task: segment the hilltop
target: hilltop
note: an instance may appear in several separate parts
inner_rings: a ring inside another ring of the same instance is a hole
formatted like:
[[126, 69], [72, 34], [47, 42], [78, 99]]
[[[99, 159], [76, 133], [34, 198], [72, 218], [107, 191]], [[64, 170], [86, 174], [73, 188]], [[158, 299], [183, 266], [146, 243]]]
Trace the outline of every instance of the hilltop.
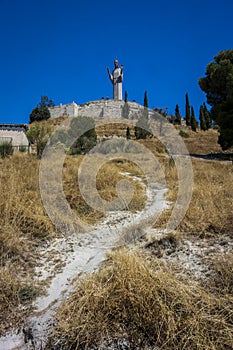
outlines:
[[[71, 348], [106, 349], [130, 348], [147, 349], [162, 348], [171, 350], [184, 349], [224, 349], [233, 347], [231, 326], [233, 309], [232, 278], [233, 258], [232, 254], [233, 240], [232, 234], [233, 218], [232, 214], [233, 180], [232, 164], [214, 159], [205, 160], [204, 156], [222, 153], [217, 141], [219, 132], [213, 130], [193, 132], [185, 126], [177, 127], [190, 153], [203, 158], [190, 159], [194, 178], [192, 198], [184, 217], [174, 231], [167, 233], [166, 226], [176, 202], [179, 184], [176, 165], [162, 143], [154, 137], [137, 141], [152, 152], [159, 165], [154, 170], [153, 178], [156, 182], [148, 189], [148, 180], [144, 174], [148, 159], [145, 154], [141, 157], [139, 148], [132, 148], [132, 159], [124, 159], [122, 150], [126, 142], [126, 124], [117, 122], [96, 127], [98, 140], [113, 139], [112, 145], [117, 145], [115, 157], [106, 160], [104, 153], [96, 154], [94, 159], [97, 164], [103, 164], [96, 175], [96, 187], [99, 194], [106, 201], [116, 200], [119, 195], [117, 185], [129, 180], [134, 189], [132, 200], [124, 210], [119, 207], [105, 213], [90, 206], [83, 197], [77, 179], [78, 170], [84, 159], [84, 155], [66, 156], [62, 171], [62, 185], [65, 198], [72, 210], [84, 223], [94, 227], [94, 231], [80, 234], [71, 230], [70, 221], [64, 214], [65, 207], [54, 208], [63, 225], [61, 233], [48, 216], [43, 205], [39, 183], [41, 161], [34, 154], [16, 153], [11, 157], [0, 160], [0, 204], [1, 210], [0, 231], [1, 255], [0, 278], [0, 301], [1, 335], [8, 331], [13, 331], [13, 337], [6, 338], [6, 342], [27, 340], [29, 346], [39, 349], [67, 349]], [[156, 203], [158, 217], [152, 224], [144, 218], [149, 203]], [[52, 130], [66, 122], [67, 117], [60, 117], [38, 123]], [[140, 168], [133, 160], [142, 159], [145, 167]], [[51, 193], [51, 203], [57, 203], [57, 193]], [[74, 287], [70, 280], [78, 270]], [[133, 122], [129, 127], [134, 144]], [[84, 185], [89, 188], [87, 171]], [[116, 246], [114, 233], [120, 240]], [[40, 308], [32, 311], [32, 305]], [[45, 344], [50, 334], [49, 344]], [[24, 338], [21, 332], [24, 325]]]

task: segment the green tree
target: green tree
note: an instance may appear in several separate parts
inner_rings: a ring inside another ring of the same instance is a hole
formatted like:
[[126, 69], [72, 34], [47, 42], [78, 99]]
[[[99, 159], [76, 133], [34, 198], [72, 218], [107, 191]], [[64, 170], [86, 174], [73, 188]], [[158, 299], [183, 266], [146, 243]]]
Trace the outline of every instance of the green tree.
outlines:
[[207, 130], [211, 128], [212, 126], [211, 114], [210, 113], [207, 108], [205, 102], [203, 105], [203, 112], [206, 125]]
[[28, 139], [31, 144], [35, 144], [36, 148], [37, 156], [39, 158], [41, 158], [43, 151], [48, 141], [51, 134], [51, 127], [40, 124], [36, 124], [32, 126], [31, 126], [27, 132], [26, 133]]
[[219, 126], [220, 130], [219, 142], [223, 149], [227, 149], [233, 145], [233, 116], [232, 112], [233, 108], [233, 50], [227, 50], [219, 52], [214, 58], [214, 61], [209, 63], [206, 68], [205, 77], [199, 79], [199, 85], [202, 90], [206, 93], [207, 102], [211, 107], [211, 117], [218, 126]]
[[200, 122], [200, 129], [204, 131], [206, 131], [207, 130], [206, 121], [204, 113], [203, 106], [200, 106], [199, 118]]
[[144, 108], [148, 108], [148, 100], [147, 91], [145, 91], [144, 94]]
[[220, 130], [219, 143], [221, 146], [223, 150], [225, 150], [229, 148], [233, 145], [233, 98], [227, 100], [227, 101], [222, 103], [221, 108], [221, 112], [220, 110], [216, 119], [216, 124], [220, 126]]
[[192, 131], [193, 131], [197, 132], [196, 131], [198, 124], [196, 119], [194, 109], [192, 105], [191, 107], [191, 127]]
[[186, 125], [189, 126], [191, 125], [191, 121], [190, 108], [188, 93], [186, 93], [185, 98], [186, 99], [185, 112]]
[[34, 108], [30, 114], [30, 123], [37, 121], [46, 120], [50, 118], [50, 116], [49, 107], [53, 107], [54, 106], [54, 102], [46, 96], [41, 96], [41, 100], [39, 104]]
[[175, 116], [174, 123], [180, 125], [181, 125], [181, 117], [179, 108], [178, 104], [176, 104], [175, 111]]

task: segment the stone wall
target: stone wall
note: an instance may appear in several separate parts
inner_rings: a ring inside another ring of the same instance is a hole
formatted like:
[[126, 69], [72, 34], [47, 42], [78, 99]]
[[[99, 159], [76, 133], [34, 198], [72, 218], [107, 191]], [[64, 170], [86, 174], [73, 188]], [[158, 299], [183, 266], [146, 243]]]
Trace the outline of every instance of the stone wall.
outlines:
[[[84, 104], [78, 105], [75, 103], [64, 105], [57, 106], [49, 108], [51, 116], [51, 118], [55, 118], [60, 117], [65, 115], [70, 116], [85, 116], [95, 118], [117, 118], [138, 119], [142, 112], [144, 107], [139, 104], [135, 102], [129, 102], [125, 103], [124, 101], [108, 100], [99, 100], [95, 101], [91, 101]], [[149, 110], [149, 117], [153, 112]]]
[[51, 117], [52, 118], [57, 118], [63, 116], [77, 116], [78, 114], [78, 105], [74, 102], [70, 104], [63, 104], [65, 105], [60, 104], [59, 106], [50, 107], [49, 109]]

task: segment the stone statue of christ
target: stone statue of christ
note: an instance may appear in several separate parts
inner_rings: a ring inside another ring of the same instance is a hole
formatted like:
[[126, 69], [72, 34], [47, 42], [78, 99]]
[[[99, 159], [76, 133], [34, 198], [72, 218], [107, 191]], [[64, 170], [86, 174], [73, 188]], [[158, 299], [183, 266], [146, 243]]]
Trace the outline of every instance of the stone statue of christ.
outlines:
[[123, 72], [123, 65], [119, 66], [118, 60], [115, 60], [114, 63], [115, 68], [113, 69], [112, 73], [110, 73], [110, 69], [108, 67], [107, 70], [108, 74], [111, 82], [112, 82], [113, 86], [113, 99], [116, 100], [122, 100], [122, 90]]

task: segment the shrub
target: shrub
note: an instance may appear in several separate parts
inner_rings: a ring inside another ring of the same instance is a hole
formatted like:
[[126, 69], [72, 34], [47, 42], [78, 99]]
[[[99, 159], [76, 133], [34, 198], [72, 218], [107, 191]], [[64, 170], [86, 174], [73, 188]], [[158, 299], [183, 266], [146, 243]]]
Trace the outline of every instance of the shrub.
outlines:
[[19, 151], [23, 153], [27, 151], [27, 146], [23, 145], [20, 145], [19, 147]]
[[13, 154], [13, 147], [11, 143], [12, 142], [8, 142], [7, 141], [0, 143], [0, 157], [3, 158], [7, 157]]
[[186, 132], [182, 130], [180, 130], [179, 135], [184, 138], [188, 138], [189, 136], [190, 135]]

